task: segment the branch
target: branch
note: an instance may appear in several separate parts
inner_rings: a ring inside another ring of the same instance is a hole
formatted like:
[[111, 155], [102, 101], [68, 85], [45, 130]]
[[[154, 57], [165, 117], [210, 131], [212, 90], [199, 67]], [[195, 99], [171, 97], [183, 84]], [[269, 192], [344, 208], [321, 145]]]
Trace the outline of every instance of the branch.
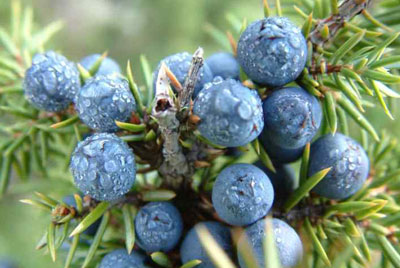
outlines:
[[[339, 9], [338, 14], [334, 14], [324, 19], [319, 21], [314, 29], [309, 36], [309, 40], [316, 46], [321, 46], [333, 37], [343, 26], [346, 21], [350, 21], [351, 19], [359, 14], [371, 4], [373, 0], [346, 0], [340, 5]], [[322, 37], [321, 33], [322, 29], [327, 26], [329, 30], [329, 37], [327, 38]]]
[[193, 94], [196, 83], [198, 79], [198, 75], [202, 66], [204, 61], [203, 56], [204, 52], [202, 48], [200, 47], [194, 52], [190, 68], [182, 90], [179, 95], [179, 101], [180, 109], [183, 113], [178, 118], [185, 118], [188, 113], [190, 104]]
[[342, 69], [343, 68], [348, 68], [352, 69], [352, 66], [350, 65], [333, 65], [327, 64], [324, 66], [311, 66], [309, 70], [309, 72], [311, 75], [324, 74], [339, 73]]
[[193, 172], [193, 168], [188, 159], [183, 152], [182, 148], [179, 141], [180, 135], [180, 121], [177, 119], [182, 119], [186, 118], [190, 110], [190, 104], [200, 69], [203, 65], [203, 48], [198, 48], [194, 54], [190, 68], [182, 90], [178, 92], [179, 96], [177, 102], [170, 94], [170, 86], [168, 68], [163, 62], [158, 75], [156, 85], [156, 94], [155, 98], [156, 104], [153, 108], [152, 114], [158, 121], [159, 129], [164, 140], [162, 152], [164, 157], [163, 162], [158, 170], [165, 179], [166, 184], [174, 188], [178, 188], [184, 179], [191, 178]]
[[181, 184], [183, 177], [191, 175], [190, 167], [179, 143], [179, 128], [180, 124], [176, 116], [177, 108], [174, 99], [169, 95], [170, 87], [167, 72], [167, 67], [163, 62], [157, 77], [156, 90], [156, 95], [155, 99], [156, 103], [152, 110], [152, 114], [158, 121], [160, 131], [164, 141], [162, 153], [163, 153], [164, 160], [159, 170], [162, 175], [171, 186], [175, 188]]
[[273, 217], [284, 219], [290, 222], [302, 220], [305, 218], [317, 219], [321, 217], [324, 213], [325, 209], [325, 205], [310, 205], [305, 207], [297, 208], [293, 209], [286, 213], [279, 211], [272, 211]]

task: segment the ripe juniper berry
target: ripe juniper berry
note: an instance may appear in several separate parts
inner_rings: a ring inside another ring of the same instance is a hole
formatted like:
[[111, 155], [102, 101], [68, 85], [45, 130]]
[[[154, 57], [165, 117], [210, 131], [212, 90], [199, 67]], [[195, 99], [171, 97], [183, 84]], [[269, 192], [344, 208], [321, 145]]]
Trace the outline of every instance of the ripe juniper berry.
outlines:
[[238, 43], [237, 57], [240, 64], [246, 74], [255, 82], [261, 84], [275, 87], [282, 86], [295, 80], [301, 73], [305, 65], [307, 57], [307, 44], [300, 30], [286, 18], [282, 17], [269, 17], [251, 23], [242, 34]]
[[232, 256], [232, 244], [230, 232], [228, 228], [217, 222], [200, 222], [190, 229], [183, 241], [180, 250], [180, 255], [182, 263], [185, 263], [192, 260], [197, 259], [203, 262], [195, 267], [200, 268], [213, 268], [215, 267], [212, 260], [209, 257], [205, 249], [202, 245], [198, 237], [196, 230], [196, 226], [202, 225], [206, 228], [214, 239], [223, 250], [230, 256]]
[[[120, 67], [116, 61], [108, 57], [107, 57], [105, 58], [104, 58], [96, 74], [97, 75], [108, 75], [119, 74], [122, 72], [121, 71]], [[80, 63], [86, 70], [90, 70], [90, 69], [94, 64], [101, 56], [100, 54], [93, 54], [88, 56], [81, 59]]]
[[223, 80], [221, 79], [216, 79], [211, 83], [207, 84], [194, 101], [194, 114], [201, 118], [198, 128], [201, 134], [213, 143], [224, 146], [231, 147], [243, 146], [252, 141], [261, 133], [264, 125], [261, 100], [256, 91], [243, 86], [240, 82], [232, 79]]
[[136, 108], [136, 104], [128, 85], [127, 81], [119, 78], [108, 76], [95, 76], [95, 77], [88, 79], [78, 94], [75, 100], [75, 107], [81, 120], [92, 129], [103, 132], [113, 132], [118, 130], [118, 128], [114, 121], [126, 121], [130, 119], [132, 113]]
[[133, 153], [126, 143], [114, 134], [102, 133], [97, 133], [78, 143], [72, 155], [70, 169], [74, 178], [76, 186], [85, 194], [89, 195], [95, 199], [100, 200], [114, 200], [121, 197], [130, 190], [135, 180], [136, 171], [135, 164], [135, 158]]
[[336, 133], [335, 135], [329, 134], [321, 137], [312, 144], [310, 153], [309, 172], [309, 176], [323, 169], [333, 167], [322, 181], [312, 190], [322, 196], [332, 199], [343, 199], [349, 197], [358, 191], [367, 179], [369, 172], [369, 160], [367, 155], [362, 146], [352, 139], [340, 133]]
[[39, 109], [51, 112], [58, 112], [67, 108], [72, 101], [79, 90], [80, 84], [79, 73], [74, 63], [70, 62], [63, 56], [52, 51], [47, 51], [49, 52], [37, 54], [33, 57], [31, 67], [26, 72], [23, 86], [27, 100], [34, 106]]
[[226, 222], [232, 225], [239, 226], [248, 225], [265, 216], [269, 211], [273, 203], [274, 197], [274, 189], [267, 175], [260, 169], [254, 165], [246, 164], [233, 164], [221, 171], [214, 184], [212, 194], [212, 203], [219, 217]]
[[208, 57], [205, 61], [211, 70], [214, 77], [219, 76], [223, 78], [224, 79], [232, 78], [237, 80], [239, 79], [240, 71], [240, 67], [235, 57], [230, 53], [222, 52], [218, 52], [220, 53], [215, 53]]
[[260, 136], [259, 135], [259, 140], [261, 144], [273, 162], [273, 163], [277, 165], [290, 163], [295, 161], [299, 159], [301, 157], [304, 150], [304, 146], [299, 148], [293, 149], [281, 148], [283, 147], [278, 146], [272, 142], [270, 141], [270, 137], [266, 135], [262, 132]]
[[322, 112], [318, 100], [307, 92], [301, 88], [295, 87], [290, 87], [276, 90], [263, 101], [264, 120], [264, 127], [262, 135], [265, 136], [269, 136], [271, 142], [280, 147], [287, 149], [294, 149], [303, 147], [309, 142], [310, 142], [318, 130], [320, 126], [322, 118]]
[[264, 165], [261, 161], [257, 161], [254, 165], [260, 168], [267, 175], [271, 182], [273, 186], [274, 192], [274, 205], [280, 205], [288, 198], [289, 194], [293, 192], [295, 188], [297, 183], [296, 179], [296, 175], [293, 169], [290, 165], [275, 165], [276, 172], [273, 172]]
[[[276, 245], [280, 261], [283, 267], [293, 267], [301, 260], [303, 252], [303, 247], [300, 238], [294, 229], [285, 222], [278, 219], [272, 219], [272, 227]], [[244, 233], [240, 237], [238, 243], [238, 248], [246, 251], [246, 245], [249, 245], [260, 267], [265, 267], [263, 241], [265, 240], [266, 230], [265, 232], [266, 224], [266, 220], [262, 219], [246, 228]], [[247, 267], [238, 249], [238, 259], [241, 268], [247, 268]]]
[[135, 218], [135, 229], [138, 246], [148, 252], [164, 251], [165, 252], [172, 250], [177, 244], [182, 234], [183, 225], [181, 215], [175, 206], [168, 202], [151, 202], [142, 207]]
[[151, 267], [146, 264], [146, 256], [136, 251], [132, 251], [131, 254], [127, 254], [129, 253], [124, 249], [118, 249], [111, 252], [104, 256], [99, 266], [99, 268], [149, 268]]

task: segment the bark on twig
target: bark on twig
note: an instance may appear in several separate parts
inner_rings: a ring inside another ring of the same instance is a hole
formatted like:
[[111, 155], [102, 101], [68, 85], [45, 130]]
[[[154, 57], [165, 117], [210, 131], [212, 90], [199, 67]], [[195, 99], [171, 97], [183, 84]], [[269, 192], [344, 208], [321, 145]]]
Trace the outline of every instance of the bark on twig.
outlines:
[[311, 66], [309, 70], [309, 72], [311, 75], [324, 74], [338, 73], [344, 68], [352, 68], [352, 66], [350, 65], [333, 65], [327, 64], [324, 71], [322, 71], [321, 66]]
[[200, 69], [203, 65], [203, 48], [198, 48], [193, 56], [192, 63], [182, 90], [179, 92], [179, 96], [177, 101], [169, 94], [170, 87], [167, 70], [167, 66], [163, 63], [158, 74], [156, 85], [156, 94], [155, 99], [156, 103], [151, 114], [158, 120], [159, 129], [164, 142], [162, 152], [164, 158], [159, 170], [167, 185], [175, 189], [179, 187], [184, 179], [190, 179], [194, 171], [193, 163], [196, 159], [190, 159], [184, 154], [179, 141], [181, 128], [180, 128], [181, 120], [185, 119], [189, 113], [191, 100], [198, 77]]
[[162, 63], [157, 79], [156, 88], [156, 103], [153, 109], [152, 114], [158, 121], [160, 131], [164, 141], [162, 153], [163, 153], [164, 160], [159, 170], [168, 184], [169, 184], [174, 188], [178, 187], [181, 183], [183, 178], [190, 174], [190, 167], [179, 143], [179, 128], [180, 124], [176, 116], [178, 110], [177, 109], [174, 99], [169, 95], [170, 87], [168, 77], [166, 71], [166, 64]]
[[204, 61], [203, 57], [204, 51], [200, 46], [193, 55], [191, 66], [188, 73], [187, 77], [183, 86], [183, 90], [180, 92], [179, 99], [179, 104], [181, 113], [179, 114], [178, 118], [181, 120], [187, 116], [190, 109], [190, 104], [194, 91], [195, 86], [197, 82], [200, 70], [203, 65]]
[[[344, 23], [350, 21], [354, 17], [359, 14], [371, 4], [373, 0], [346, 0], [339, 6], [339, 10], [338, 14], [331, 15], [327, 18], [320, 20], [314, 29], [309, 35], [309, 39], [313, 44], [315, 46], [322, 46], [326, 42], [336, 35], [337, 32], [343, 27]], [[329, 38], [322, 38], [321, 31], [325, 25], [329, 27]]]
[[324, 214], [325, 210], [325, 205], [311, 205], [299, 208], [295, 208], [288, 212], [287, 213], [279, 211], [272, 211], [273, 217], [284, 219], [290, 222], [302, 220], [306, 218], [317, 219], [321, 217]]

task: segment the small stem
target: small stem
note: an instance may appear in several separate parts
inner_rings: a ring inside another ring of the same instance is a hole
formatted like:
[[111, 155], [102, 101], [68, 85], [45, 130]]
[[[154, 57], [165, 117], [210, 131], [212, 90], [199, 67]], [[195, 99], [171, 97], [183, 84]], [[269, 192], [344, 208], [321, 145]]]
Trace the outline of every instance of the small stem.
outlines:
[[[337, 32], [343, 27], [345, 22], [350, 21], [354, 17], [359, 14], [365, 9], [366, 9], [373, 0], [358, 1], [356, 0], [346, 0], [340, 5], [339, 9], [338, 14], [334, 14], [324, 19], [318, 21], [313, 31], [309, 34], [309, 39], [313, 44], [315, 46], [319, 47], [323, 45], [336, 35]], [[328, 38], [324, 38], [321, 33], [324, 27], [328, 27], [329, 34]]]
[[157, 170], [155, 169], [157, 168], [153, 167], [149, 166], [151, 167], [141, 168], [143, 169], [138, 169], [137, 172], [139, 174], [145, 174], [152, 171]]
[[[152, 115], [158, 120], [159, 128], [162, 137], [164, 141], [162, 151], [164, 159], [159, 169], [167, 184], [175, 188], [179, 187], [184, 177], [190, 177], [192, 174], [189, 164], [182, 150], [179, 140], [180, 133], [179, 132], [180, 123], [176, 116], [178, 111], [174, 98], [169, 94], [170, 90], [169, 81], [166, 70], [166, 64], [162, 63], [157, 79], [156, 88], [155, 105], [153, 108]], [[183, 105], [186, 105], [186, 96], [190, 100], [194, 87], [191, 78], [192, 72], [189, 71], [188, 79], [186, 80], [182, 94]], [[195, 77], [194, 82], [197, 81]]]
[[326, 63], [325, 68], [321, 68], [321, 66], [316, 65], [312, 66], [309, 70], [309, 73], [313, 75], [321, 74], [325, 74], [338, 73], [343, 69], [341, 68], [347, 68], [351, 69], [353, 67], [349, 65], [333, 65], [327, 64]]
[[198, 75], [202, 66], [204, 61], [203, 57], [204, 51], [200, 46], [193, 55], [191, 66], [190, 68], [181, 93], [179, 96], [179, 105], [181, 113], [178, 118], [182, 119], [185, 118], [188, 114], [192, 97], [194, 92], [194, 89], [198, 79]]
[[303, 207], [297, 208], [295, 208], [286, 213], [281, 211], [273, 211], [273, 217], [275, 217], [285, 219], [290, 222], [293, 221], [303, 220], [305, 218], [317, 219], [322, 217], [324, 214], [325, 209], [325, 205], [321, 204], [323, 205], [307, 205]]

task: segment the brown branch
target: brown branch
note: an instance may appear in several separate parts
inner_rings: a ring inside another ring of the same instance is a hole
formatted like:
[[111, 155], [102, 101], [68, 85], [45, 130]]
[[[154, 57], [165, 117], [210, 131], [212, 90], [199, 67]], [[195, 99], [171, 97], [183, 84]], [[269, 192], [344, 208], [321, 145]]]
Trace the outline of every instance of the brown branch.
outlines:
[[302, 207], [293, 209], [287, 213], [279, 211], [274, 210], [272, 214], [273, 214], [273, 217], [284, 219], [290, 222], [302, 220], [306, 218], [316, 219], [321, 218], [321, 217], [324, 213], [325, 209], [325, 205], [310, 205]]
[[[308, 38], [312, 42], [314, 46], [321, 46], [337, 34], [337, 33], [343, 26], [345, 22], [350, 21], [354, 17], [361, 13], [365, 9], [374, 1], [372, 0], [345, 0], [339, 7], [339, 12], [319, 21], [314, 29], [310, 34]], [[321, 34], [322, 28], [328, 25], [329, 31], [329, 38], [323, 38]]]
[[159, 128], [162, 137], [164, 141], [162, 151], [164, 159], [159, 169], [167, 184], [174, 188], [179, 187], [184, 177], [191, 175], [190, 167], [179, 142], [179, 135], [180, 137], [179, 129], [180, 123], [176, 116], [178, 109], [174, 99], [169, 94], [170, 87], [166, 69], [167, 69], [166, 65], [162, 63], [157, 79], [156, 88], [156, 103], [151, 114], [158, 120]]
[[351, 68], [351, 66], [349, 65], [332, 65], [328, 64], [325, 66], [325, 70], [319, 66], [311, 66], [309, 70], [309, 72], [311, 75], [324, 74], [338, 73], [339, 72], [343, 69], [341, 68]]
[[160, 133], [163, 140], [162, 154], [163, 158], [162, 163], [158, 169], [164, 179], [164, 185], [168, 187], [176, 189], [181, 187], [184, 180], [189, 181], [194, 172], [194, 162], [197, 160], [185, 155], [179, 141], [181, 134], [181, 125], [184, 125], [190, 111], [191, 100], [201, 67], [203, 66], [203, 49], [199, 47], [194, 54], [188, 74], [182, 89], [178, 91], [178, 100], [174, 99], [170, 94], [170, 79], [175, 80], [173, 75], [168, 69], [166, 65], [162, 63], [157, 79], [156, 86], [155, 106], [153, 108], [152, 113], [153, 117], [157, 119]]
[[198, 79], [198, 75], [202, 66], [204, 62], [203, 56], [204, 52], [200, 46], [193, 55], [191, 66], [186, 79], [182, 90], [179, 95], [179, 100], [180, 112], [177, 117], [182, 121], [182, 119], [186, 118], [190, 110], [190, 105], [194, 90], [196, 84]]
[[143, 169], [139, 169], [135, 172], [138, 174], [143, 174], [156, 170], [156, 168], [151, 166], [150, 167], [142, 168]]

